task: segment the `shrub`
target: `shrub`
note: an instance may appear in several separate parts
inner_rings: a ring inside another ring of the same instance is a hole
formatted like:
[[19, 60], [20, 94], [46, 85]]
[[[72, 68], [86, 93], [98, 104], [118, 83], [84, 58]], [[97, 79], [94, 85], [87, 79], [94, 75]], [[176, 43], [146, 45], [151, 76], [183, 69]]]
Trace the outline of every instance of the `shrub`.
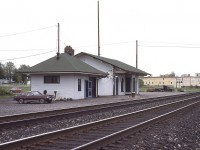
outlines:
[[185, 91], [181, 88], [178, 88], [177, 91], [179, 92], [183, 92]]
[[4, 88], [0, 87], [0, 96], [9, 95], [11, 94]]
[[154, 92], [155, 90], [155, 88], [149, 88], [145, 91], [150, 92]]

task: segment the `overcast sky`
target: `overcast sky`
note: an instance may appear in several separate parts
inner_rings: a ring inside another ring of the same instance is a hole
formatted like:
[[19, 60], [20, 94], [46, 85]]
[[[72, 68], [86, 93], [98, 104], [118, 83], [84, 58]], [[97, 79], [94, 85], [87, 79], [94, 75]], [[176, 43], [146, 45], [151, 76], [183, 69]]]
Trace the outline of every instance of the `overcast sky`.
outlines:
[[[101, 56], [120, 60], [135, 67], [136, 63], [135, 50], [135, 41], [138, 40], [138, 67], [154, 76], [174, 72], [178, 75], [185, 74], [189, 74], [193, 75], [200, 72], [199, 62], [200, 58], [200, 1], [196, 0], [100, 0], [100, 30]], [[0, 0], [0, 16], [1, 20], [0, 29], [0, 62], [4, 63], [11, 61], [18, 67], [23, 64], [32, 66], [47, 59], [56, 55], [57, 49], [57, 23], [60, 23], [60, 52], [63, 52], [66, 45], [70, 45], [75, 50], [75, 54], [81, 52], [85, 52], [98, 55], [97, 40], [97, 0]]]

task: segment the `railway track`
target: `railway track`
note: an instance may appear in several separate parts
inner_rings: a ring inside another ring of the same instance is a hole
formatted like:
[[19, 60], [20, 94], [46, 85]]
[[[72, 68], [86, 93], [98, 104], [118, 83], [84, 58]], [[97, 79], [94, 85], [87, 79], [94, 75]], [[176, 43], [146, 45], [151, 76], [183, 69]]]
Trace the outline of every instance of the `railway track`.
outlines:
[[179, 112], [184, 111], [199, 103], [200, 97], [199, 93], [194, 96], [185, 98], [178, 101], [149, 108], [138, 111], [125, 114], [93, 122], [88, 123], [81, 125], [43, 134], [30, 137], [1, 144], [0, 149], [97, 149], [107, 145], [111, 142], [118, 140], [123, 137], [128, 135], [132, 132], [138, 131], [145, 127], [172, 116]]
[[14, 123], [14, 124], [22, 122], [25, 123], [26, 121], [29, 122], [32, 120], [36, 120], [38, 121], [41, 119], [43, 119], [51, 117], [51, 118], [55, 116], [55, 117], [62, 116], [66, 115], [86, 112], [99, 110], [111, 108], [120, 108], [125, 107], [125, 108], [130, 106], [141, 105], [151, 103], [166, 101], [177, 98], [184, 98], [197, 95], [200, 95], [200, 93], [190, 94], [192, 93], [188, 94], [172, 95], [171, 96], [157, 97], [145, 99], [133, 100], [128, 100], [124, 99], [123, 103], [122, 101], [114, 103], [109, 103], [105, 104], [88, 106], [82, 107], [71, 108], [58, 110], [54, 110], [38, 112], [29, 113], [21, 114], [8, 115], [4, 116], [0, 116], [0, 128], [4, 126], [7, 126], [8, 128], [8, 125]]
[[[103, 112], [107, 117], [111, 117], [113, 116], [107, 114], [117, 115], [146, 108], [158, 105], [167, 103], [171, 101], [175, 101], [185, 97], [191, 97], [191, 94], [185, 94], [181, 95], [177, 95], [162, 97], [148, 99], [144, 99], [132, 101], [126, 101], [122, 102], [91, 106], [83, 107], [68, 109], [59, 110], [43, 112], [34, 113], [26, 114], [22, 114], [18, 115], [1, 117], [0, 126], [0, 131], [4, 131], [5, 134], [7, 130], [8, 131], [12, 133], [12, 131], [20, 130], [29, 128], [33, 128], [37, 127], [36, 131], [39, 127], [43, 128], [47, 122], [54, 124], [56, 124], [51, 122], [57, 122], [63, 124], [63, 121], [66, 125], [64, 128], [75, 125], [84, 123], [86, 123], [80, 120], [85, 120], [84, 118], [92, 116], [96, 115], [96, 117], [92, 117], [98, 119], [103, 119], [102, 117], [98, 117], [98, 116], [102, 116]], [[74, 124], [67, 126], [69, 123], [66, 121], [69, 120], [69, 122], [74, 122]], [[0, 143], [5, 142], [7, 142], [10, 138], [7, 140], [5, 137], [4, 141], [0, 142]], [[52, 128], [51, 130], [60, 129], [56, 127], [55, 128], [55, 129]], [[194, 94], [198, 96], [198, 93]], [[77, 116], [79, 116], [79, 119], [77, 119]], [[27, 136], [31, 136], [29, 133]], [[96, 120], [92, 120], [90, 121], [94, 121]]]

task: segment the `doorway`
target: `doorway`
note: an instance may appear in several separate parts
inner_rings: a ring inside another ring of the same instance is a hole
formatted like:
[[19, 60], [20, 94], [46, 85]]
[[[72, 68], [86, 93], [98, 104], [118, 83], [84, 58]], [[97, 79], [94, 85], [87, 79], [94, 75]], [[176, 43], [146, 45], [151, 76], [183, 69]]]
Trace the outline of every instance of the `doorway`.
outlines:
[[131, 92], [136, 92], [136, 79], [134, 78], [132, 78], [133, 82], [133, 91]]
[[85, 80], [85, 98], [97, 97], [96, 96], [96, 78], [92, 77], [90, 78], [88, 79], [90, 80]]
[[131, 78], [130, 77], [126, 77], [125, 85], [126, 84], [125, 86], [126, 88], [126, 92], [131, 92]]
[[88, 96], [88, 80], [85, 80], [85, 98], [89, 97]]
[[116, 95], [118, 95], [118, 77], [116, 77]]
[[92, 84], [93, 86], [92, 81], [89, 81], [88, 88], [88, 96], [89, 98], [92, 97], [92, 92], [93, 94], [92, 89]]

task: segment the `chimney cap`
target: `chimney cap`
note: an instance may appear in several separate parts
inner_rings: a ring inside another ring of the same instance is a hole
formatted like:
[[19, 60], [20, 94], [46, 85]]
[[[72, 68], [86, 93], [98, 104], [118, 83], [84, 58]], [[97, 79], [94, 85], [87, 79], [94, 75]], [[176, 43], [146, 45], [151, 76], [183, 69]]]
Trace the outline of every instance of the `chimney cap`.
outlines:
[[66, 46], [64, 50], [64, 52], [70, 55], [70, 56], [74, 56], [74, 49], [70, 46]]

